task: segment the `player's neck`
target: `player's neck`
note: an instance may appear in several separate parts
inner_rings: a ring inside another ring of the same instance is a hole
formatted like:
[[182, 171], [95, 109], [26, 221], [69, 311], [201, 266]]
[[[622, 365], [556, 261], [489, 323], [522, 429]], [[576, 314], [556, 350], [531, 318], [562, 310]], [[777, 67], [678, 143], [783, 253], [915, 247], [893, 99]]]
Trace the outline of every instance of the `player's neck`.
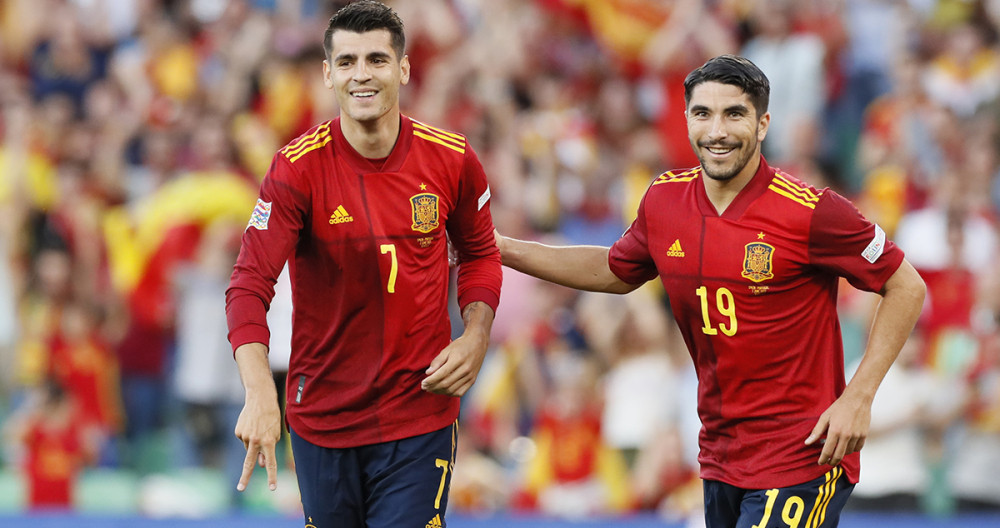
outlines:
[[362, 122], [354, 120], [342, 115], [340, 125], [345, 138], [358, 154], [369, 159], [379, 159], [388, 157], [392, 151], [400, 132], [400, 114], [396, 112], [390, 112], [375, 120]]
[[703, 180], [707, 196], [719, 215], [724, 213], [740, 193], [753, 178], [760, 166], [760, 156], [758, 152], [735, 177], [727, 180], [716, 180], [704, 175]]

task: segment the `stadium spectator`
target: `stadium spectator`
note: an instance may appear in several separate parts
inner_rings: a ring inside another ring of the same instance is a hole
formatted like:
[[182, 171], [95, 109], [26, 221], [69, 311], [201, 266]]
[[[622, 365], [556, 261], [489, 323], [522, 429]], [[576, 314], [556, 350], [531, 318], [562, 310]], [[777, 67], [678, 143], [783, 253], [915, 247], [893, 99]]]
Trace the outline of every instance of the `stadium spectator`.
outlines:
[[5, 427], [5, 434], [24, 449], [23, 469], [28, 486], [27, 493], [27, 507], [33, 511], [68, 511], [73, 507], [76, 482], [82, 468], [92, 462], [97, 453], [94, 437], [77, 414], [74, 398], [57, 382], [49, 380], [40, 385], [37, 390]]
[[789, 0], [763, 0], [756, 3], [750, 21], [755, 35], [743, 46], [741, 53], [761, 68], [771, 82], [772, 95], [769, 111], [773, 117], [768, 132], [771, 140], [762, 145], [763, 152], [773, 164], [798, 173], [795, 169], [818, 154], [818, 130], [827, 95], [826, 73], [824, 64], [827, 51], [823, 42], [817, 35], [805, 32], [796, 33], [793, 26], [800, 4]]
[[[919, 334], [912, 336], [902, 349], [893, 366], [887, 373], [872, 404], [871, 428], [861, 455], [865, 475], [855, 487], [848, 508], [865, 511], [920, 512], [924, 498], [930, 489], [929, 466], [923, 461], [929, 456], [925, 449], [925, 429], [932, 420], [932, 399], [939, 389], [931, 373], [921, 361], [922, 341]], [[858, 366], [858, 360], [848, 366], [848, 375], [852, 375]]]

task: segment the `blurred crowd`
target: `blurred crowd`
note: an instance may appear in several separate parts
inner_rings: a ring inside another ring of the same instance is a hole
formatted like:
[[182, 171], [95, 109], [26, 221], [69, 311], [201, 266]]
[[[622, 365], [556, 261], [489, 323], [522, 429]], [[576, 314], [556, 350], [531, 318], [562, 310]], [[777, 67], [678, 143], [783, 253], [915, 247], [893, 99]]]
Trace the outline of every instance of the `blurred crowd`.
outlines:
[[[876, 397], [854, 508], [944, 512], [1000, 508], [1000, 275], [997, 222], [1000, 190], [1000, 0], [396, 0], [391, 2], [406, 23], [412, 79], [401, 95], [404, 114], [469, 136], [491, 180], [495, 224], [506, 235], [554, 242], [611, 244], [631, 221], [643, 190], [659, 172], [698, 164], [686, 140], [682, 78], [713, 55], [737, 52], [758, 64], [771, 80], [771, 126], [763, 149], [769, 162], [819, 188], [830, 187], [849, 197], [898, 243], [928, 283], [929, 295], [920, 324]], [[336, 100], [321, 84], [322, 36], [329, 15], [345, 2], [334, 0], [3, 0], [0, 5], [0, 415], [4, 417], [3, 465], [26, 475], [32, 507], [70, 507], [73, 477], [88, 466], [147, 474], [188, 466], [218, 468], [235, 487], [243, 449], [232, 433], [243, 395], [226, 337], [223, 294], [260, 181], [275, 151], [311, 126], [337, 115]], [[463, 511], [537, 511], [566, 516], [653, 510], [672, 517], [700, 516], [694, 372], [657, 284], [623, 297], [576, 293], [505, 270], [503, 295], [486, 364], [462, 411], [462, 436], [450, 507]], [[843, 285], [840, 305], [847, 364], [857, 363], [878, 298]], [[275, 309], [273, 351], [287, 346], [288, 306]], [[271, 352], [279, 383], [282, 353]]]

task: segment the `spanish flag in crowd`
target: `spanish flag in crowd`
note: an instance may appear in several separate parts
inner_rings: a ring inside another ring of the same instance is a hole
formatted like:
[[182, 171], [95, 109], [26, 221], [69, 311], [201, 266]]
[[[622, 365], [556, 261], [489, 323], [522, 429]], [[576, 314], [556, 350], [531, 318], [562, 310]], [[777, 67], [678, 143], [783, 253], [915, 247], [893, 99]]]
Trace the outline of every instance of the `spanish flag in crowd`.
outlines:
[[114, 208], [106, 214], [103, 225], [108, 251], [109, 266], [112, 282], [116, 290], [130, 298], [131, 315], [149, 323], [161, 322], [170, 306], [170, 275], [176, 263], [192, 258], [203, 227], [218, 221], [230, 221], [238, 225], [247, 221], [256, 199], [256, 189], [248, 179], [232, 172], [220, 171], [216, 172], [192, 172], [164, 184], [158, 191], [134, 206]]

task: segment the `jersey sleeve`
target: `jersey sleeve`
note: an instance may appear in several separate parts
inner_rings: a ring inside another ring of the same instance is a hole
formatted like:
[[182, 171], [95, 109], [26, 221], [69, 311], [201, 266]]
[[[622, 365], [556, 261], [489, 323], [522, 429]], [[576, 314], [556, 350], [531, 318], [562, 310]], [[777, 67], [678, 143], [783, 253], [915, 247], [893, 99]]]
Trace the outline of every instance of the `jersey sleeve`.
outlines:
[[637, 217], [621, 237], [609, 250], [609, 266], [612, 272], [620, 279], [629, 284], [641, 284], [655, 278], [658, 273], [648, 247], [648, 234], [645, 219], [645, 206], [647, 193], [640, 202]]
[[308, 191], [284, 156], [279, 153], [275, 155], [261, 185], [258, 199], [242, 238], [240, 251], [226, 294], [226, 310], [230, 344], [233, 350], [246, 343], [258, 342], [266, 345], [269, 341], [269, 332], [266, 319], [266, 313], [274, 294], [274, 285], [297, 240], [304, 223], [308, 209]]
[[494, 227], [490, 210], [491, 191], [482, 166], [474, 151], [470, 147], [466, 152], [459, 184], [459, 194], [453, 214], [449, 216], [446, 225], [449, 237], [458, 256], [457, 297], [461, 308], [474, 301], [486, 302], [495, 312], [499, 303], [502, 275], [500, 255], [494, 239]]
[[888, 240], [882, 228], [866, 219], [851, 202], [834, 192], [827, 190], [817, 204], [810, 227], [809, 244], [809, 257], [812, 264], [847, 279], [855, 287], [867, 291], [878, 292], [903, 261], [904, 254], [892, 241]]

